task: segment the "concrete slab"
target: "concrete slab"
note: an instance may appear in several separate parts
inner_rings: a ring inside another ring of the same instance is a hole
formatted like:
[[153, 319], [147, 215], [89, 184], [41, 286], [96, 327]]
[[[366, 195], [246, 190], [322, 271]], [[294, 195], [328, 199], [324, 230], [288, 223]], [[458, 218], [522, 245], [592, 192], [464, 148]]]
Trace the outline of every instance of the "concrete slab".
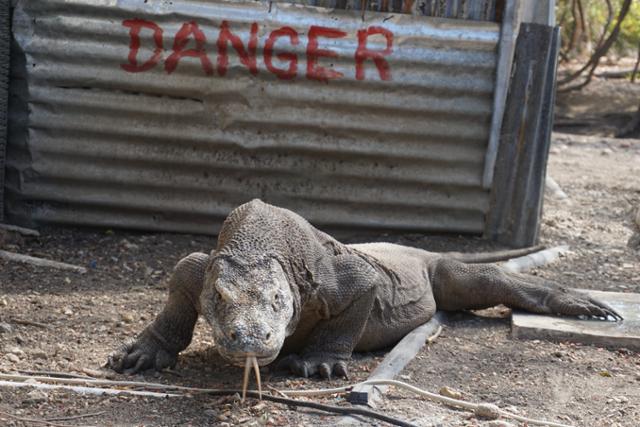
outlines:
[[512, 334], [513, 338], [530, 339], [542, 339], [554, 341], [568, 341], [610, 347], [640, 350], [640, 294], [593, 291], [585, 291], [590, 295], [608, 304], [623, 316], [624, 320], [620, 323], [596, 320], [583, 320], [534, 314], [514, 311], [512, 318]]

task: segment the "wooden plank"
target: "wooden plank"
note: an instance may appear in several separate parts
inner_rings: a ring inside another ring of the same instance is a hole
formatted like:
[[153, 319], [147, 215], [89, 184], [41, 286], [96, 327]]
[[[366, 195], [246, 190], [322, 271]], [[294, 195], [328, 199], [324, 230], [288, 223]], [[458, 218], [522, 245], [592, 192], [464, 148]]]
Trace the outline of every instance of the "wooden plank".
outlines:
[[[368, 380], [377, 379], [394, 379], [417, 354], [423, 347], [430, 336], [434, 334], [441, 325], [443, 313], [437, 313], [434, 317], [426, 323], [418, 327], [408, 334], [393, 348], [376, 368], [369, 377]], [[348, 397], [348, 401], [354, 404], [360, 404], [375, 407], [381, 402], [382, 397], [387, 390], [388, 386], [358, 385], [353, 388]]]
[[574, 318], [540, 315], [514, 311], [512, 318], [512, 337], [522, 339], [541, 339], [555, 341], [567, 341], [600, 346], [636, 350], [640, 350], [640, 302], [640, 294], [594, 291], [588, 290], [588, 294], [606, 303], [616, 310], [625, 319], [621, 322], [604, 321], [591, 319], [585, 320]]

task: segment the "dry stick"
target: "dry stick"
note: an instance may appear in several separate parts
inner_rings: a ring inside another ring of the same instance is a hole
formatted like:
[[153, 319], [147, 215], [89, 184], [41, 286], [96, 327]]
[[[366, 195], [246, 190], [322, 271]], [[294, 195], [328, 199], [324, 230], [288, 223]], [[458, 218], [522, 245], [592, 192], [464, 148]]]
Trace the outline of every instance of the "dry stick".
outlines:
[[133, 390], [117, 389], [98, 387], [90, 387], [61, 384], [49, 384], [37, 382], [19, 382], [0, 380], [0, 387], [11, 387], [15, 388], [28, 387], [47, 390], [56, 389], [61, 389], [73, 391], [80, 394], [91, 394], [100, 396], [105, 394], [110, 395], [126, 394], [131, 395], [147, 397], [157, 397], [161, 398], [172, 397], [180, 397], [185, 395], [183, 394], [162, 393], [154, 392]]
[[61, 270], [68, 270], [83, 274], [87, 272], [86, 268], [74, 265], [31, 256], [0, 250], [0, 258], [4, 259], [8, 261], [17, 262], [42, 267], [53, 268]]
[[34, 321], [27, 320], [15, 318], [10, 318], [10, 321], [13, 323], [26, 326], [33, 326], [45, 329], [49, 329], [50, 327], [49, 325], [42, 323]]
[[106, 413], [106, 411], [102, 411], [102, 412], [91, 413], [85, 414], [81, 414], [73, 416], [53, 417], [47, 418], [46, 421], [63, 421], [74, 420], [83, 418], [94, 417], [102, 415]]
[[[414, 424], [371, 410], [359, 407], [343, 407], [308, 401], [301, 401], [284, 397], [278, 397], [270, 395], [262, 395], [262, 399], [290, 406], [301, 406], [344, 415], [360, 415], [380, 420], [395, 425], [406, 427], [416, 427]], [[47, 384], [4, 381], [0, 381], [0, 386], [26, 387], [45, 388], [57, 388], [70, 390], [81, 393], [106, 394], [128, 394], [149, 397], [186, 397], [187, 394], [156, 393], [132, 390], [114, 389], [95, 387], [80, 387], [61, 384], [57, 385]], [[228, 390], [180, 387], [170, 387], [166, 389], [177, 388], [199, 394], [205, 394], [215, 396], [226, 396], [240, 394], [242, 390]], [[260, 395], [257, 391], [248, 391], [247, 395], [257, 399]], [[154, 384], [154, 386], [164, 386], [161, 384]], [[70, 381], [69, 378], [64, 381]]]
[[271, 386], [268, 384], [266, 384], [266, 388], [267, 388], [273, 392], [280, 395], [281, 397], [285, 397], [286, 399], [287, 395], [286, 394], [272, 386]]
[[[330, 405], [311, 401], [304, 401], [283, 397], [279, 397], [271, 395], [263, 395], [262, 399], [290, 406], [298, 406], [311, 408], [333, 413], [347, 415], [359, 415], [383, 421], [393, 425], [405, 427], [417, 427], [415, 424], [401, 420], [385, 414], [361, 407], [341, 406]], [[214, 396], [222, 396], [238, 394], [240, 390], [199, 389], [199, 393]], [[259, 395], [257, 391], [248, 391], [247, 393], [250, 397], [257, 398]]]
[[42, 375], [57, 378], [71, 378], [88, 379], [90, 380], [94, 378], [86, 375], [81, 375], [70, 373], [66, 373], [50, 371], [39, 371], [21, 370], [16, 371], [26, 375], [35, 375], [37, 376]]
[[36, 230], [26, 228], [8, 224], [0, 223], [0, 229], [8, 231], [15, 232], [22, 235], [32, 237], [39, 237], [40, 233]]
[[406, 383], [395, 380], [370, 380], [369, 383], [374, 384], [380, 384], [393, 385], [413, 392], [417, 394], [428, 398], [432, 400], [450, 405], [472, 410], [478, 415], [488, 417], [495, 415], [502, 416], [518, 420], [529, 424], [544, 425], [551, 427], [572, 427], [565, 424], [556, 423], [548, 421], [532, 419], [514, 414], [501, 409], [495, 405], [484, 403], [473, 403], [451, 398], [428, 392]]
[[[16, 386], [31, 386], [35, 387], [48, 386], [52, 388], [64, 388], [76, 391], [82, 390], [95, 393], [100, 392], [114, 394], [122, 393], [155, 397], [176, 397], [185, 395], [168, 393], [169, 391], [178, 390], [218, 396], [240, 394], [242, 390], [229, 390], [211, 389], [128, 381], [86, 380], [24, 376], [9, 374], [0, 374], [0, 378], [24, 380], [48, 380], [55, 383], [67, 384], [92, 383], [97, 385], [134, 386], [147, 386], [148, 389], [165, 390], [167, 393], [154, 393], [133, 390], [113, 389], [94, 387], [74, 387], [67, 385], [55, 385], [19, 382], [20, 383], [12, 383]], [[547, 421], [531, 419], [507, 412], [492, 404], [482, 403], [474, 403], [451, 398], [428, 392], [406, 383], [395, 380], [368, 380], [359, 384], [380, 385], [393, 385], [408, 390], [437, 402], [474, 411], [476, 415], [496, 418], [500, 416], [511, 418], [531, 424], [546, 425], [553, 427], [572, 427], [567, 425]], [[352, 414], [369, 416], [398, 425], [412, 425], [374, 411], [367, 410], [363, 412], [358, 410], [363, 408], [339, 407], [320, 404], [313, 406], [314, 402], [299, 401], [287, 398], [280, 398], [269, 395], [263, 395], [262, 399], [297, 406], [304, 406], [342, 414]], [[288, 396], [302, 396], [307, 397], [343, 393], [352, 389], [353, 385], [329, 389], [277, 391]], [[260, 397], [258, 391], [246, 391], [247, 395], [253, 397]], [[9, 381], [0, 381], [0, 385], [8, 385]], [[394, 419], [393, 423], [387, 419]], [[333, 410], [338, 407], [340, 411]], [[379, 416], [389, 418], [384, 419]]]
[[[18, 421], [29, 423], [43, 424], [48, 425], [54, 427], [72, 427], [67, 425], [54, 423], [46, 420], [26, 418], [20, 417], [0, 410], [0, 414], [7, 416]], [[72, 426], [75, 427], [77, 426]]]

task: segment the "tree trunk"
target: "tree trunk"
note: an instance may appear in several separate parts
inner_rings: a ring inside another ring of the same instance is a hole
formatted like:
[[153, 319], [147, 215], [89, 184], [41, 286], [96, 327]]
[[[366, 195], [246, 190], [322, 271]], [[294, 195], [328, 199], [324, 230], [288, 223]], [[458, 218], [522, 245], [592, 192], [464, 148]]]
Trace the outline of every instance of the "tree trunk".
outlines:
[[638, 108], [630, 123], [621, 130], [617, 135], [617, 137], [628, 138], [640, 138], [640, 104]]

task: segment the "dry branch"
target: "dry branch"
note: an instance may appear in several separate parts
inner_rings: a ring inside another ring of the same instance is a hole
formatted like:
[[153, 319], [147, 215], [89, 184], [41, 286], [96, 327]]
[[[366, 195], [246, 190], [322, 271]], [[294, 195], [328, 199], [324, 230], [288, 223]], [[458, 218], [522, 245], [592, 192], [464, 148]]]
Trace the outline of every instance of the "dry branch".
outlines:
[[0, 258], [9, 261], [33, 265], [39, 267], [53, 268], [61, 270], [68, 270], [83, 274], [87, 272], [86, 268], [70, 264], [30, 256], [2, 250], [0, 250]]
[[[624, 0], [614, 26], [609, 36], [602, 40], [596, 48], [594, 52], [585, 65], [573, 73], [558, 81], [558, 85], [562, 86], [559, 91], [564, 92], [581, 88], [587, 85], [593, 77], [596, 68], [597, 68], [602, 57], [606, 54], [617, 39], [620, 32], [622, 23], [629, 12], [632, 0]], [[581, 83], [570, 86], [565, 86], [581, 77], [585, 71], [588, 71], [587, 77]]]
[[31, 418], [20, 417], [0, 410], [0, 415], [7, 416], [17, 421], [20, 421], [24, 423], [37, 424], [42, 424], [54, 427], [71, 427], [71, 426], [60, 424], [55, 423], [47, 420]]
[[39, 322], [22, 319], [14, 318], [10, 318], [10, 321], [13, 323], [25, 326], [31, 326], [38, 327], [44, 329], [49, 329], [50, 327], [49, 325], [42, 323]]
[[12, 232], [15, 232], [22, 235], [32, 237], [39, 237], [40, 233], [36, 230], [31, 229], [17, 226], [8, 224], [0, 223], [0, 229]]

